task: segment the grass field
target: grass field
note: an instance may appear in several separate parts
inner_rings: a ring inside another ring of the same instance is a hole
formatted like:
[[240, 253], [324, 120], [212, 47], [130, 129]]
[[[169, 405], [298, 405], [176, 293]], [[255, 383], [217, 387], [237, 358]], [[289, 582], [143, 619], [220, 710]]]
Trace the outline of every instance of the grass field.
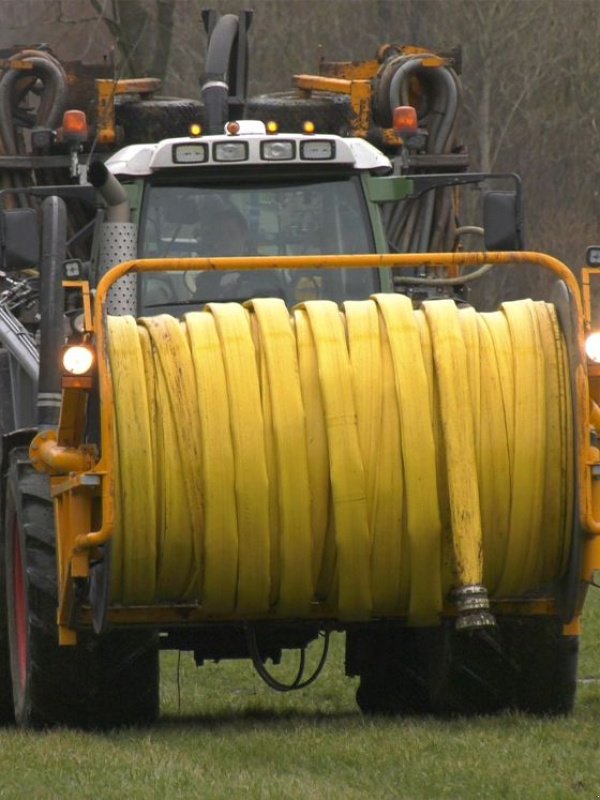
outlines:
[[355, 681], [344, 678], [342, 641], [337, 640], [320, 681], [301, 693], [281, 695], [267, 689], [245, 661], [195, 668], [190, 655], [164, 654], [162, 690], [163, 719], [153, 728], [99, 734], [63, 731], [40, 733], [0, 732], [0, 798], [54, 799], [173, 798], [258, 798], [262, 799], [413, 798], [417, 799], [524, 798], [545, 799], [600, 798], [600, 593], [593, 593], [586, 608], [578, 697], [574, 715], [570, 719], [542, 720], [513, 714], [472, 720], [367, 720], [358, 713], [354, 701]]

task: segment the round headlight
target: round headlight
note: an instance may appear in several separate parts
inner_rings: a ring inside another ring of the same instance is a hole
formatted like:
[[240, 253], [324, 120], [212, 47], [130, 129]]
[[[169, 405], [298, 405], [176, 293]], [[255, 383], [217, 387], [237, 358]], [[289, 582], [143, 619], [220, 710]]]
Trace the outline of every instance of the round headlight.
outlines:
[[84, 375], [90, 371], [94, 363], [94, 353], [91, 348], [81, 345], [73, 345], [68, 347], [64, 350], [62, 359], [64, 369], [69, 373], [73, 375]]
[[586, 353], [589, 359], [597, 363], [600, 363], [600, 332], [595, 332], [588, 335], [585, 342], [585, 347]]

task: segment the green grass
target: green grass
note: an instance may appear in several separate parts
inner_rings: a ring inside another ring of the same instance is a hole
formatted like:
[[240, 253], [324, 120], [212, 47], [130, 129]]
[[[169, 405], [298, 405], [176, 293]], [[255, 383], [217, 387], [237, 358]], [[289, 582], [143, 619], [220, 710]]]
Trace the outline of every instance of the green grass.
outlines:
[[[364, 798], [458, 799], [485, 798], [534, 798], [542, 800], [600, 797], [600, 682], [581, 682], [575, 712], [570, 719], [540, 720], [514, 714], [470, 720], [364, 720], [354, 704], [355, 681], [344, 678], [342, 642], [338, 639], [320, 680], [302, 693], [280, 695], [267, 689], [246, 662], [228, 662], [195, 669], [191, 656], [183, 655], [178, 669], [177, 654], [163, 655], [162, 722], [151, 728], [102, 734], [61, 731], [42, 733], [0, 732], [0, 798], [152, 799], [157, 798], [262, 799], [302, 798], [324, 800]], [[586, 609], [580, 673], [582, 678], [600, 678], [600, 593], [592, 594]], [[292, 662], [280, 668], [291, 675]]]

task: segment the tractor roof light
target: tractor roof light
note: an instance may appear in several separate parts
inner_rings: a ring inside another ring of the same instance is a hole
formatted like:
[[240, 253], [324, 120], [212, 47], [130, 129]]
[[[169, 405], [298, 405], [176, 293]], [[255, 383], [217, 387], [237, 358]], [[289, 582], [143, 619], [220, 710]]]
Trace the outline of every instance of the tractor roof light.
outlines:
[[184, 164], [203, 163], [208, 160], [208, 145], [203, 142], [187, 142], [183, 143], [175, 143], [172, 147], [172, 159], [174, 164]]
[[259, 120], [233, 120], [226, 123], [224, 130], [225, 134], [229, 136], [248, 135], [264, 135], [266, 132], [266, 128], [265, 123]]
[[315, 133], [316, 129], [315, 123], [314, 122], [310, 120], [306, 120], [303, 124], [302, 128], [304, 133], [308, 135], [311, 135]]
[[266, 123], [266, 131], [267, 133], [272, 135], [278, 133], [279, 127], [278, 123], [273, 120], [271, 120]]
[[202, 136], [202, 126], [198, 123], [192, 123], [189, 127], [189, 133], [190, 137], [194, 137], [194, 138]]
[[300, 158], [303, 160], [331, 160], [335, 159], [336, 152], [335, 147], [335, 142], [330, 139], [323, 139], [319, 138], [300, 142]]
[[238, 162], [248, 160], [248, 143], [245, 141], [233, 141], [229, 142], [218, 142], [213, 145], [213, 159], [218, 162]]
[[280, 161], [293, 160], [296, 152], [295, 142], [288, 140], [278, 140], [261, 141], [261, 156], [263, 160], [274, 161]]
[[416, 109], [411, 106], [399, 106], [394, 109], [393, 116], [393, 129], [397, 136], [403, 139], [407, 139], [418, 133], [418, 122]]
[[62, 355], [62, 365], [65, 373], [72, 376], [82, 376], [90, 374], [95, 364], [95, 353], [93, 348], [87, 345], [81, 344], [76, 344], [72, 345], [67, 345], [64, 349]]
[[585, 341], [585, 348], [586, 354], [589, 360], [595, 363], [600, 363], [600, 330], [589, 334]]

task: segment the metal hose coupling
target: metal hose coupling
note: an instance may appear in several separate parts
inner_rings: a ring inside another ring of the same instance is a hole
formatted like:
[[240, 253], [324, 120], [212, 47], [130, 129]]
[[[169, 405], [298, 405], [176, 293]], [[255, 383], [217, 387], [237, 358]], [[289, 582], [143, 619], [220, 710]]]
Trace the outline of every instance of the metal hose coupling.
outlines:
[[462, 631], [485, 627], [495, 626], [495, 619], [490, 610], [487, 589], [481, 585], [474, 584], [461, 587], [455, 590], [453, 594], [458, 612], [458, 616], [455, 624], [456, 630]]

